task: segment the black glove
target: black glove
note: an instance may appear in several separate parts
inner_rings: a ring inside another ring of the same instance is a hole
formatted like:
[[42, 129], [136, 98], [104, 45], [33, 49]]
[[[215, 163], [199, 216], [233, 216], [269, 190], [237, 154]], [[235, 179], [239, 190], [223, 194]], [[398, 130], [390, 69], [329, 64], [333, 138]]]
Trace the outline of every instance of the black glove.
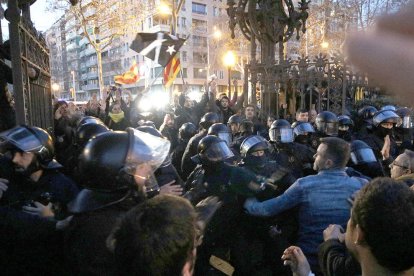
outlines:
[[197, 224], [201, 233], [203, 233], [207, 225], [212, 218], [216, 211], [222, 206], [222, 202], [220, 201], [219, 201], [218, 197], [213, 196], [209, 196], [203, 200], [198, 203], [195, 207], [197, 214]]

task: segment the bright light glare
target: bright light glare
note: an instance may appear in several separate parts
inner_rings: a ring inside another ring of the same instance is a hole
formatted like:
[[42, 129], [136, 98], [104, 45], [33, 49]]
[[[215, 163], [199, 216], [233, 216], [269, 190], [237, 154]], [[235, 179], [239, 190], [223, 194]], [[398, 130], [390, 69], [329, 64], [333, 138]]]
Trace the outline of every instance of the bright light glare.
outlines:
[[138, 108], [143, 112], [147, 112], [153, 109], [162, 109], [166, 107], [169, 103], [169, 98], [168, 93], [164, 92], [166, 91], [159, 91], [151, 92], [142, 98], [138, 105]]
[[58, 91], [60, 87], [59, 84], [55, 83], [53, 83], [52, 86], [52, 90], [54, 91]]
[[197, 91], [193, 91], [187, 94], [187, 96], [193, 101], [195, 100], [196, 102], [200, 102], [202, 97], [202, 93], [201, 93]]
[[324, 41], [324, 42], [321, 43], [321, 47], [325, 49], [329, 47], [329, 42]]
[[150, 99], [146, 97], [143, 97], [140, 102], [139, 101], [138, 108], [141, 110], [139, 111], [147, 112], [151, 109], [152, 105]]
[[162, 3], [159, 7], [159, 9], [158, 7], [160, 13], [166, 15], [171, 15], [172, 13], [170, 6], [164, 3]]
[[236, 62], [236, 58], [233, 52], [231, 51], [229, 51], [225, 54], [223, 62], [224, 61], [225, 66], [230, 67], [234, 66]]

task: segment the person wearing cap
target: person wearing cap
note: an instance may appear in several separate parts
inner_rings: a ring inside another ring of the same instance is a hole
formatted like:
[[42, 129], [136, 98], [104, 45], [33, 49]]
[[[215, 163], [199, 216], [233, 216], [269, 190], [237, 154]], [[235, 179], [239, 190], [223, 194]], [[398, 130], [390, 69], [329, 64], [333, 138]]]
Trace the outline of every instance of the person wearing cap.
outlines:
[[[67, 210], [66, 206], [78, 193], [78, 188], [74, 182], [58, 171], [62, 167], [54, 158], [54, 149], [52, 137], [44, 130], [38, 127], [18, 126], [7, 131], [0, 133], [0, 223], [0, 257], [3, 271], [12, 274], [33, 274], [58, 273], [59, 253], [62, 249], [56, 231], [58, 220], [62, 220], [67, 217]], [[37, 258], [29, 262], [34, 256], [42, 256], [42, 258]]]

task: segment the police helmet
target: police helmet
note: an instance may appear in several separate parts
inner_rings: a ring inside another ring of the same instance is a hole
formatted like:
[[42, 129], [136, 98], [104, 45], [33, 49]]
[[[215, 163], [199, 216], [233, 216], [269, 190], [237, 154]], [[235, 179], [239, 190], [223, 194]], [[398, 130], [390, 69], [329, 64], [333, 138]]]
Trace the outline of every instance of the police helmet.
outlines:
[[373, 122], [374, 126], [378, 127], [382, 123], [392, 123], [397, 125], [398, 126], [401, 124], [402, 120], [394, 111], [390, 110], [379, 110], [373, 117]]
[[279, 120], [274, 121], [271, 126], [269, 130], [269, 136], [271, 141], [275, 142], [284, 143], [288, 143], [293, 142], [294, 139], [293, 130], [290, 124], [287, 120], [281, 119], [277, 119]]
[[162, 163], [168, 154], [170, 145], [169, 141], [132, 128], [127, 128], [127, 131], [116, 131], [103, 133], [93, 138], [88, 142], [79, 158], [79, 171], [83, 181], [82, 183], [86, 189], [108, 192], [127, 189], [135, 185], [133, 177], [138, 175], [137, 168], [142, 165], [148, 165], [153, 173]]
[[242, 133], [253, 133], [254, 127], [254, 125], [252, 121], [245, 119], [241, 121], [239, 128], [239, 132]]
[[375, 113], [378, 111], [375, 107], [371, 106], [365, 106], [358, 110], [358, 116], [364, 120], [368, 120], [368, 121], [372, 119]]
[[155, 127], [149, 126], [140, 126], [135, 129], [152, 135], [157, 137], [164, 138], [164, 137], [159, 130], [158, 131]]
[[79, 127], [82, 125], [91, 123], [98, 124], [104, 124], [100, 119], [92, 116], [83, 116], [85, 117], [80, 118], [77, 123], [76, 126]]
[[354, 126], [354, 122], [353, 121], [348, 115], [341, 115], [339, 116], [338, 117], [338, 126], [339, 130], [346, 131]]
[[248, 137], [247, 137], [242, 143], [240, 147], [240, 152], [242, 157], [245, 158], [245, 157], [253, 152], [261, 150], [265, 151], [269, 150], [269, 145], [265, 138], [259, 135], [253, 135]]
[[352, 162], [356, 165], [368, 163], [372, 162], [376, 162], [377, 160], [373, 151], [371, 147], [367, 145], [364, 141], [359, 140], [355, 140], [351, 142], [351, 158]]
[[230, 129], [225, 124], [219, 123], [214, 123], [208, 130], [208, 135], [213, 135], [218, 137], [223, 140], [228, 144], [226, 145], [230, 145], [232, 141], [232, 134]]
[[219, 122], [219, 118], [217, 114], [212, 112], [207, 112], [209, 113], [203, 114], [205, 115], [201, 118], [200, 123], [199, 123], [202, 128], [207, 130], [210, 126], [214, 124]]
[[412, 113], [411, 109], [410, 109], [406, 107], [401, 107], [396, 110], [396, 114], [402, 119], [402, 123], [399, 127], [404, 128], [408, 129], [413, 127], [413, 122]]
[[384, 110], [390, 110], [395, 112], [396, 111], [396, 107], [393, 105], [386, 105], [380, 108], [382, 109], [380, 109], [381, 111]]
[[242, 121], [242, 116], [236, 114], [231, 116], [230, 116], [228, 120], [227, 125], [231, 126], [229, 125], [233, 124], [240, 124]]
[[103, 124], [95, 123], [90, 122], [90, 123], [81, 124], [77, 129], [75, 135], [75, 144], [82, 148], [83, 148], [90, 139], [102, 133], [110, 131], [108, 127], [107, 126]]
[[18, 150], [24, 152], [30, 152], [34, 153], [41, 167], [47, 169], [55, 169], [63, 167], [53, 158], [55, 153], [53, 140], [51, 136], [48, 132], [43, 129], [38, 127], [21, 125], [0, 133], [0, 148], [3, 153], [12, 150]]
[[314, 133], [315, 131], [312, 125], [308, 122], [304, 122], [296, 121], [291, 126], [293, 129], [294, 135], [297, 136], [301, 135], [305, 135], [308, 133]]
[[223, 161], [234, 156], [234, 155], [225, 141], [215, 136], [211, 135], [208, 135], [201, 139], [198, 145], [197, 150], [198, 154], [192, 157], [192, 160], [197, 163], [203, 163], [203, 161], [214, 162], [218, 162]]
[[179, 128], [179, 138], [180, 138], [184, 140], [188, 140], [192, 137], [197, 133], [197, 128], [193, 123], [189, 122], [185, 123]]
[[323, 111], [317, 115], [315, 123], [317, 130], [322, 133], [329, 136], [337, 136], [338, 134], [338, 120], [337, 116], [333, 113], [329, 111]]

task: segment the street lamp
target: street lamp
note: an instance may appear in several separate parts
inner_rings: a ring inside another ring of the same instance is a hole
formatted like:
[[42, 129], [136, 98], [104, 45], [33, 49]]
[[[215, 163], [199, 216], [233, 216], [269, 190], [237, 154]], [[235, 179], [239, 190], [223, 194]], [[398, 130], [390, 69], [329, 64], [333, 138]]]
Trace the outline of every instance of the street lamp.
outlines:
[[324, 40], [321, 44], [321, 46], [323, 49], [327, 49], [329, 46], [329, 42], [325, 41]]
[[231, 68], [235, 65], [235, 61], [236, 62], [234, 53], [232, 51], [228, 51], [225, 55], [223, 61], [224, 61], [224, 65], [227, 66], [228, 70], [228, 83], [229, 97], [231, 100]]

